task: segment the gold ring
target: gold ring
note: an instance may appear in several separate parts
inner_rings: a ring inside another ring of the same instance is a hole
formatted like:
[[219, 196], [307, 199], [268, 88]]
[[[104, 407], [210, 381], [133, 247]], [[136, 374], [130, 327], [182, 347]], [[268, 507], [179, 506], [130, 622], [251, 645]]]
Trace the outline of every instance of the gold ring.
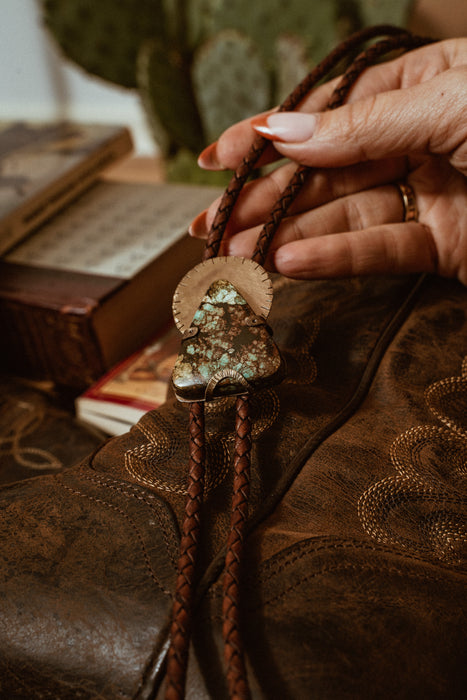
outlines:
[[402, 200], [404, 210], [403, 221], [405, 222], [414, 221], [418, 221], [418, 209], [413, 188], [405, 182], [397, 182], [395, 185], [399, 192]]

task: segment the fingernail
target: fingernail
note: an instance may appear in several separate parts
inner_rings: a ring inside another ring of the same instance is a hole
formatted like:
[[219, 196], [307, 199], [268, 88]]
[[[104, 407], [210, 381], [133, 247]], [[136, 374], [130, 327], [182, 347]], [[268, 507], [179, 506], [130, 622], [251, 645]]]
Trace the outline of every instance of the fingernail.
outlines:
[[254, 117], [251, 121], [253, 128], [264, 137], [282, 142], [302, 142], [311, 138], [315, 130], [317, 119], [316, 115], [300, 113], [288, 113], [284, 112]]
[[217, 142], [211, 144], [202, 151], [199, 156], [197, 161], [199, 166], [200, 167], [206, 170], [220, 170], [224, 169], [218, 161], [216, 152]]
[[207, 231], [206, 222], [207, 210], [204, 210], [193, 220], [189, 227], [188, 231], [190, 236], [197, 238], [202, 238], [206, 236]]

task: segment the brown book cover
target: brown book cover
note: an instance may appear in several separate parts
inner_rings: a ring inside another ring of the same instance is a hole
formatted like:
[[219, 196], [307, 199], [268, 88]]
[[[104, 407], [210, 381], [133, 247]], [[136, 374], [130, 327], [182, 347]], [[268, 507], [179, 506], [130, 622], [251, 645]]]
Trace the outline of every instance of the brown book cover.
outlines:
[[138, 351], [119, 363], [75, 400], [76, 415], [79, 420], [101, 429], [108, 434], [115, 435], [124, 433], [142, 417], [145, 413], [158, 407], [165, 401], [175, 361], [179, 351], [181, 335], [175, 325], [171, 322], [159, 332], [151, 341]]
[[125, 127], [113, 125], [81, 124], [65, 122], [47, 123], [7, 122], [0, 124], [0, 255], [8, 250], [97, 181], [103, 170], [131, 152], [133, 145], [129, 130]]
[[44, 379], [81, 391], [99, 378], [114, 365], [137, 350], [171, 319], [173, 293], [181, 277], [201, 259], [202, 243], [186, 235], [187, 225], [198, 212], [209, 204], [219, 192], [217, 188], [171, 184], [150, 185], [108, 182], [101, 181], [0, 261], [0, 357], [3, 368], [22, 376]]

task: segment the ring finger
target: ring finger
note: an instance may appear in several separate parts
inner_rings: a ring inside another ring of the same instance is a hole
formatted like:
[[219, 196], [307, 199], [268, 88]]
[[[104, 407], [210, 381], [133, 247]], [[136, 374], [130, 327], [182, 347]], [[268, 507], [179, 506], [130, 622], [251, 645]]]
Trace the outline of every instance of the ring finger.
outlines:
[[[287, 217], [281, 224], [271, 245], [271, 252], [290, 242], [332, 234], [363, 230], [385, 224], [401, 223], [404, 216], [403, 204], [397, 187], [392, 184], [373, 188], [340, 197], [321, 206]], [[247, 257], [251, 255], [262, 227], [258, 225], [240, 232], [223, 243], [223, 254]]]
[[[337, 169], [311, 170], [307, 179], [290, 210], [293, 215], [321, 206], [334, 200], [392, 182], [405, 176], [407, 167], [406, 160], [397, 158], [376, 162], [368, 162]], [[295, 164], [289, 163], [258, 179], [245, 186], [233, 211], [226, 230], [226, 235], [230, 236], [250, 228], [263, 224], [275, 203], [287, 185], [296, 168]], [[191, 235], [205, 239], [211, 227], [220, 202], [219, 198], [205, 211], [200, 214], [193, 222], [190, 229]]]

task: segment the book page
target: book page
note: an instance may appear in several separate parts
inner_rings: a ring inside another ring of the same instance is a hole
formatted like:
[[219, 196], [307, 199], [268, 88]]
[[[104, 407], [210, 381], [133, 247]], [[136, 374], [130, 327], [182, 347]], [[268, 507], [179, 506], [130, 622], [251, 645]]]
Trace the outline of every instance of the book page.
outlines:
[[72, 204], [11, 251], [4, 259], [8, 262], [63, 270], [130, 279], [153, 259], [163, 253], [176, 240], [185, 233], [192, 219], [222, 193], [221, 189], [212, 187], [180, 184], [139, 184], [101, 181]]

